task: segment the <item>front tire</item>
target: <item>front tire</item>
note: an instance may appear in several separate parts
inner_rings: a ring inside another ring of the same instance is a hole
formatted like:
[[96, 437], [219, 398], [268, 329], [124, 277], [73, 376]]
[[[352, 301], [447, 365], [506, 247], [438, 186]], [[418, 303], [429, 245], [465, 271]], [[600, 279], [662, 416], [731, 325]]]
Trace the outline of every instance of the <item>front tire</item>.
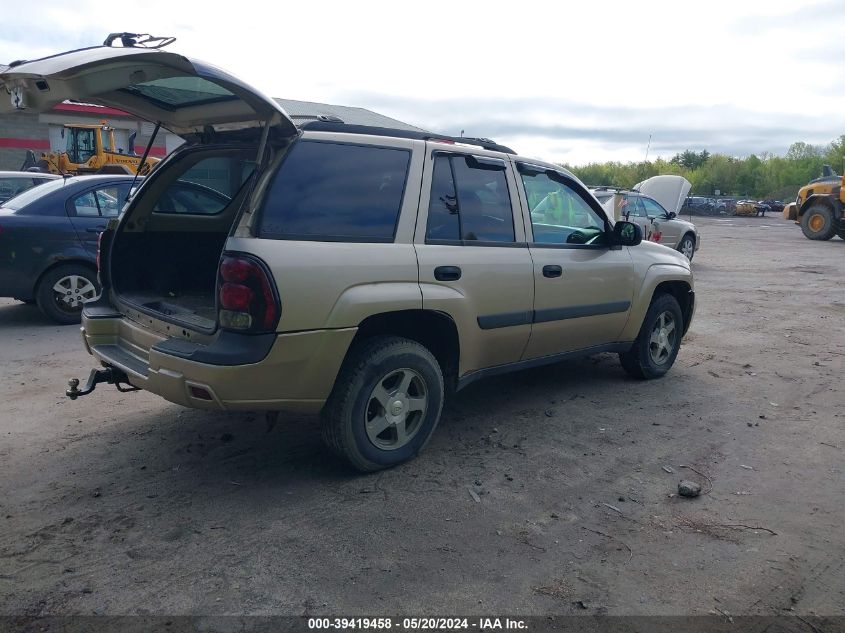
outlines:
[[800, 225], [806, 238], [813, 240], [830, 240], [836, 233], [836, 222], [832, 209], [824, 204], [817, 204], [808, 208], [801, 217]]
[[695, 251], [695, 240], [690, 234], [686, 234], [682, 239], [678, 246], [677, 250], [681, 253], [686, 256], [689, 261], [693, 259]]
[[49, 271], [42, 277], [36, 290], [36, 302], [43, 314], [55, 322], [61, 324], [72, 324], [80, 322], [83, 302], [93, 299], [99, 294], [96, 272], [91, 268], [76, 264], [58, 266]]
[[387, 468], [412, 459], [425, 447], [439, 421], [443, 404], [444, 384], [441, 368], [430, 351], [415, 341], [394, 336], [379, 336], [358, 343], [350, 352], [342, 366], [331, 394], [321, 414], [322, 436], [328, 447], [358, 470], [368, 472]]
[[671, 294], [661, 294], [654, 299], [646, 314], [638, 336], [631, 349], [619, 355], [623, 369], [631, 376], [641, 379], [650, 379], [663, 376], [672, 367], [679, 351], [683, 329], [683, 316], [678, 301]]

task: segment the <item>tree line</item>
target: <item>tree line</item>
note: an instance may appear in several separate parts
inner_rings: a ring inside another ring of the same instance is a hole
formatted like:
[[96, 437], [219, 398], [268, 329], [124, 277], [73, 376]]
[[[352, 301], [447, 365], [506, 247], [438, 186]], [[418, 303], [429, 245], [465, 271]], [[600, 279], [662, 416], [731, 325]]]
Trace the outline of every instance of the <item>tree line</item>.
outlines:
[[571, 171], [588, 186], [606, 185], [629, 188], [639, 182], [655, 175], [672, 174], [684, 176], [692, 183], [691, 195], [711, 196], [718, 195], [758, 199], [790, 200], [795, 198], [799, 188], [821, 175], [823, 165], [829, 164], [837, 174], [845, 169], [845, 134], [825, 146], [796, 142], [790, 146], [785, 156], [778, 156], [767, 153], [740, 158], [719, 154], [712, 154], [705, 150], [698, 152], [686, 150], [667, 160], [660, 158], [652, 161], [591, 163], [581, 166], [561, 165]]

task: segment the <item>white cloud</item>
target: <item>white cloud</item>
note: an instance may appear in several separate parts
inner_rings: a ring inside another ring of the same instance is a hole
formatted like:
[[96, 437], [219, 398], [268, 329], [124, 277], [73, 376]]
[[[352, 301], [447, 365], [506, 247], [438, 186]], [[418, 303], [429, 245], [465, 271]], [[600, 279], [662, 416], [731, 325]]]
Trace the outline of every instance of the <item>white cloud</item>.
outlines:
[[792, 140], [825, 143], [845, 132], [845, 91], [841, 87], [841, 24], [845, 14], [838, 3], [822, 2], [796, 9], [792, 0], [715, 0], [705, 3], [652, 2], [532, 3], [428, 0], [414, 3], [373, 1], [300, 3], [181, 1], [148, 0], [140, 6], [79, 0], [71, 5], [35, 3], [6, 23], [0, 39], [0, 60], [32, 58], [74, 47], [100, 43], [108, 32], [128, 30], [178, 37], [172, 49], [222, 66], [273, 96], [371, 107], [422, 126], [445, 125], [443, 132], [491, 136], [523, 153], [573, 163], [608, 159], [637, 160], [643, 157], [649, 134], [654, 134], [651, 153], [670, 154], [688, 147], [744, 153], [764, 151], [784, 152]]

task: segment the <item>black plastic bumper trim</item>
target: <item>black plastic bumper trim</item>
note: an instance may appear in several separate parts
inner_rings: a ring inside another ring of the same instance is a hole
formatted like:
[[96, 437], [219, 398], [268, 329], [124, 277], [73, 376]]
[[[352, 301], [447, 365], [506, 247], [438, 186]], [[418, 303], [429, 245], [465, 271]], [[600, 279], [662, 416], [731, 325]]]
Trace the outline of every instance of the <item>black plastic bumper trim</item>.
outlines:
[[252, 364], [262, 361], [269, 353], [277, 337], [275, 332], [251, 335], [222, 330], [215, 341], [208, 345], [203, 345], [179, 338], [171, 338], [153, 345], [151, 349], [160, 353], [199, 363], [223, 366], [228, 366]]

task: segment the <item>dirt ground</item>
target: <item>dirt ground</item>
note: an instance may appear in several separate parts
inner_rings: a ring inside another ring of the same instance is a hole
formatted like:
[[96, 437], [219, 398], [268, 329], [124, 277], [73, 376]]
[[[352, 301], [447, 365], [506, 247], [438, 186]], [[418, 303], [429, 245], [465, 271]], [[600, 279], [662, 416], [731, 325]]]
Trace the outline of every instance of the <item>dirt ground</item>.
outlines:
[[[73, 403], [62, 396], [68, 377], [84, 378], [92, 365], [75, 327], [48, 324], [34, 307], [0, 299], [0, 439], [0, 614], [475, 614], [754, 614], [845, 615], [845, 397], [845, 240], [810, 243], [792, 223], [776, 218], [696, 218], [704, 240], [693, 264], [699, 309], [673, 371], [664, 380], [641, 382], [627, 378], [612, 354], [483, 381], [458, 394], [424, 454], [408, 465], [365, 477], [351, 472], [323, 450], [315, 418], [283, 416], [272, 426], [262, 414], [212, 413], [184, 409], [146, 393], [121, 394], [105, 386]], [[672, 496], [683, 477], [700, 482], [706, 494], [694, 500]]]

